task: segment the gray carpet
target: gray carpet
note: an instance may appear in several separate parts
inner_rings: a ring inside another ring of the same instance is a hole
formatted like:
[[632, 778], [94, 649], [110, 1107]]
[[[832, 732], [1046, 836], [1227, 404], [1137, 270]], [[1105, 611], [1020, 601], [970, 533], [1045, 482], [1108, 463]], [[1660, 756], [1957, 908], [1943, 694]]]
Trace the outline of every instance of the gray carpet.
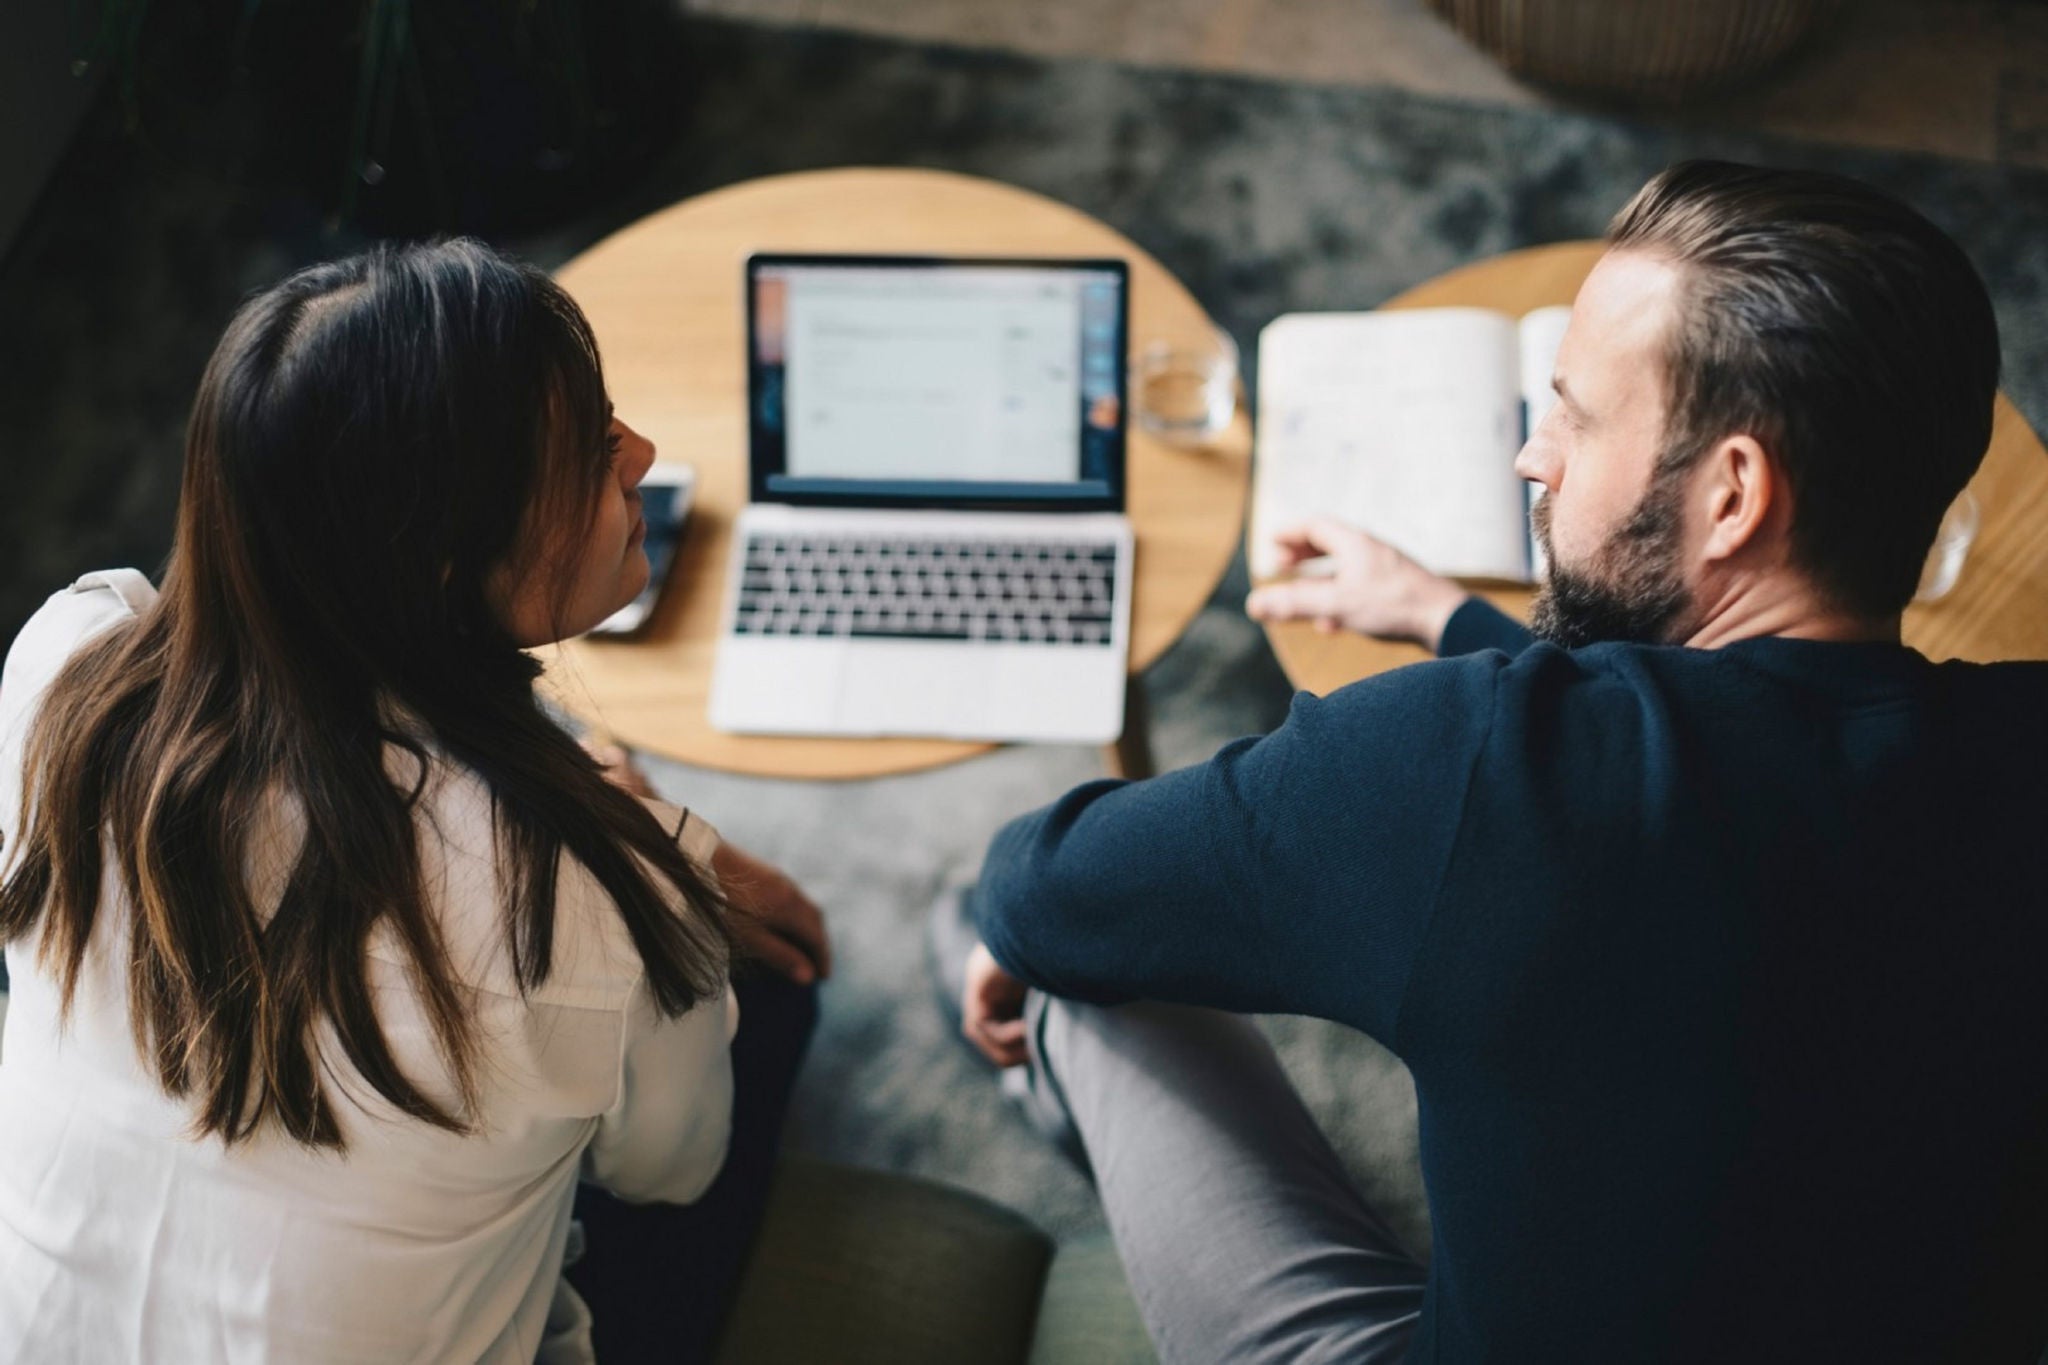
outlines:
[[[710, 187], [776, 171], [845, 164], [929, 165], [997, 177], [1064, 199], [1118, 227], [1172, 268], [1251, 353], [1258, 327], [1283, 310], [1362, 308], [1450, 267], [1517, 246], [1592, 235], [1646, 176], [1679, 156], [1703, 154], [1842, 170], [1900, 192], [1961, 239], [1989, 281], [2006, 335], [2008, 390], [2038, 427], [2048, 424], [2047, 175], [1578, 115], [1515, 113], [1374, 90], [1327, 89], [1082, 62], [1042, 62], [809, 32], [695, 24], [676, 74], [694, 93], [672, 149], [631, 187], [562, 228], [505, 243], [550, 266], [643, 213]], [[159, 563], [168, 543], [184, 410], [210, 347], [238, 296], [296, 265], [355, 245], [299, 203], [224, 193], [203, 178], [172, 172], [120, 138], [111, 111], [76, 146], [0, 273], [0, 638], [8, 638], [45, 593], [92, 566]], [[972, 872], [989, 835], [1006, 817], [1099, 773], [1093, 751], [1017, 748], [938, 772], [866, 783], [804, 786], [652, 765], [663, 790], [794, 872], [829, 910], [842, 963], [794, 1116], [792, 1143], [807, 1152], [954, 1179], [1013, 1204], [1061, 1234], [1097, 1221], [1089, 1191], [998, 1105], [992, 1087], [942, 1031], [921, 976], [918, 920], [944, 879]], [[1288, 1065], [1372, 1195], [1411, 1242], [1426, 1244], [1427, 1224], [1413, 1159], [1413, 1094], [1400, 1067], [1370, 1042], [1319, 1023], [1273, 1021]], [[1196, 762], [1229, 737], [1270, 727], [1283, 712], [1288, 690], [1261, 638], [1235, 611], [1244, 587], [1239, 569], [1184, 639], [1147, 677], [1162, 764]]]

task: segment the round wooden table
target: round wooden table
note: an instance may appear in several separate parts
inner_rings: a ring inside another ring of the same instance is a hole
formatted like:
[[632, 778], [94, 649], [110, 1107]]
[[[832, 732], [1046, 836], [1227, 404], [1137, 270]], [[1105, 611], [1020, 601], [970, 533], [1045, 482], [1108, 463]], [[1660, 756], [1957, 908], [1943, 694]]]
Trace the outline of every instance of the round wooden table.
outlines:
[[[707, 767], [758, 775], [804, 778], [866, 777], [919, 769], [985, 752], [991, 745], [939, 740], [812, 739], [726, 735], [709, 727], [707, 706], [732, 521], [745, 504], [747, 451], [743, 263], [753, 251], [1123, 257], [1130, 266], [1130, 340], [1134, 343], [1211, 325], [1195, 299], [1156, 260], [1121, 235], [1072, 207], [999, 183], [938, 171], [859, 168], [792, 174], [745, 183], [688, 200], [633, 224], [577, 256], [557, 276], [595, 328], [616, 411], [656, 444], [661, 458], [695, 465], [699, 484], [673, 576], [646, 630], [634, 639], [568, 641], [545, 659], [552, 692], [570, 711], [628, 745]], [[1127, 509], [1137, 536], [1130, 667], [1134, 676], [1170, 646], [1209, 597], [1241, 540], [1251, 447], [1250, 425], [1241, 407], [1231, 427], [1209, 450], [1181, 450], [1129, 429]], [[1110, 758], [1117, 770], [1141, 773], [1150, 765], [1141, 697], [1132, 686], [1124, 738]]]
[[[2004, 394], [1996, 397], [1991, 445], [1971, 485], [1982, 509], [1982, 523], [1956, 587], [1940, 601], [1909, 605], [1903, 623], [1904, 641], [1932, 659], [1957, 658], [1980, 661], [2048, 658], [2048, 451]], [[1390, 299], [1385, 308], [1479, 306], [1517, 316], [1543, 306], [1570, 303], [1604, 249], [1599, 242], [1572, 242], [1513, 252], [1449, 272]], [[1422, 648], [1341, 633], [1324, 635], [1303, 621], [1268, 625], [1266, 634], [1288, 678], [1298, 687], [1320, 695], [1368, 675], [1430, 657]], [[1474, 584], [1478, 593], [1518, 618], [1526, 617], [1531, 591], [1525, 588]]]

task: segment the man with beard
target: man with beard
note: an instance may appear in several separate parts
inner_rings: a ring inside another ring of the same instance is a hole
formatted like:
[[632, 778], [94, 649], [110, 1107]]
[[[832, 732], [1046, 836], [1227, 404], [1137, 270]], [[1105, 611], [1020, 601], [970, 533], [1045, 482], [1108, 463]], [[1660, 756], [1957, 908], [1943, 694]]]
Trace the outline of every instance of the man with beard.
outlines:
[[[1327, 555], [1335, 571], [1255, 591], [1251, 613], [1422, 641], [1442, 657], [1295, 703], [1284, 726], [1195, 767], [1140, 783], [1092, 782], [997, 835], [976, 888], [934, 909], [933, 956], [970, 1041], [1010, 1072], [1005, 1085], [1092, 1170], [1148, 1329], [1167, 1360], [2034, 1361], [2048, 1337], [2048, 814], [2048, 664], [1934, 664], [1900, 643], [1900, 619], [1939, 521], [1988, 446], [1999, 346], [1985, 289], [1956, 245], [1911, 209], [1857, 183], [1813, 174], [1690, 162], [1658, 175], [1620, 214], [1576, 302], [1554, 377], [1559, 400], [1516, 462], [1545, 491], [1536, 523], [1552, 564], [1528, 630], [1356, 530], [1320, 522], [1285, 538], [1295, 560]], [[1424, 1269], [1364, 1206], [1244, 1012], [1313, 1014], [1364, 1029], [1406, 1060], [1416, 1084], [1434, 1250]]]

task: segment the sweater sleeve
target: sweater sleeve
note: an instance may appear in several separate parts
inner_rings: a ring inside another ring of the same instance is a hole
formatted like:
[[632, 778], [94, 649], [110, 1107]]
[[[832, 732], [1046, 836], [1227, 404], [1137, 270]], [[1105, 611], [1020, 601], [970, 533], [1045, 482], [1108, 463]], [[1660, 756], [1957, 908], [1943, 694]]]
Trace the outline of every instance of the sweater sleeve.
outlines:
[[1448, 658], [1496, 648], [1512, 657], [1534, 642], [1535, 637], [1525, 626], [1475, 594], [1467, 598], [1448, 621], [1437, 651], [1440, 658]]
[[1409, 971], [1428, 925], [1471, 777], [1490, 726], [1494, 680], [1504, 659], [1493, 654], [1396, 670], [1319, 699], [1300, 694], [1284, 724], [1268, 737], [1235, 741], [1206, 763], [1141, 782], [1093, 782], [1003, 828], [991, 846], [975, 897], [979, 928], [993, 955], [1011, 974], [1053, 994], [1106, 1003], [1141, 997], [1251, 1012], [1301, 1013], [1336, 1019], [1391, 1041]]

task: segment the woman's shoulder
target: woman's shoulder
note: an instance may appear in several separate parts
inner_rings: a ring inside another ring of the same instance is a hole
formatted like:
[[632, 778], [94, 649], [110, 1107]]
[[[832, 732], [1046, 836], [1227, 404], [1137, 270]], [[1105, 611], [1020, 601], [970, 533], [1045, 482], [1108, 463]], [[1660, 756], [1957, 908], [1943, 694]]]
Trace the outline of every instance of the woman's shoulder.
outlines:
[[113, 625], [140, 617], [156, 599], [156, 590], [142, 573], [130, 567], [89, 573], [49, 597], [22, 627], [7, 652], [4, 670], [0, 670], [0, 715], [9, 729], [48, 686], [66, 662], [85, 644]]
[[102, 629], [121, 620], [138, 618], [156, 601], [157, 591], [144, 574], [131, 567], [90, 572], [51, 595], [22, 628], [9, 652], [9, 660], [55, 656], [61, 661]]
[[[507, 886], [501, 868], [493, 804], [487, 785], [471, 771], [430, 752], [431, 770], [423, 787], [419, 809], [421, 867], [427, 892], [433, 903], [451, 969], [464, 987], [494, 995], [519, 996], [534, 1004], [586, 1010], [618, 1011], [626, 1008], [644, 975], [640, 953], [603, 886], [566, 850], [558, 866], [550, 970], [546, 980], [528, 991], [519, 988], [507, 928]], [[650, 800], [650, 811], [690, 857], [707, 870], [719, 840], [716, 830], [692, 813]], [[383, 925], [371, 942], [371, 954], [400, 965], [408, 960], [405, 949]], [[418, 775], [410, 755], [397, 754], [392, 760]]]

